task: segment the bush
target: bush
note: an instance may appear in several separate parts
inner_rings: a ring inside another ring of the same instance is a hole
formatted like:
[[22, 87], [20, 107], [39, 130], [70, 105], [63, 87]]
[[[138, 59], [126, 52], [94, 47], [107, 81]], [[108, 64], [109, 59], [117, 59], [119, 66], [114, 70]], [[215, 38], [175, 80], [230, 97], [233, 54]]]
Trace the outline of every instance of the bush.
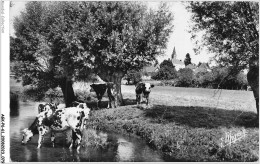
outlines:
[[75, 95], [77, 100], [80, 100], [86, 102], [94, 98], [96, 98], [96, 94], [95, 93], [91, 93], [91, 92], [79, 90], [75, 90]]
[[45, 97], [43, 98], [49, 99], [49, 102], [59, 101], [57, 102], [59, 103], [63, 101], [63, 94], [60, 88], [56, 87], [58, 88], [50, 89], [49, 90], [45, 92]]
[[163, 80], [165, 81], [161, 81], [160, 85], [163, 86], [175, 86], [176, 85], [176, 81], [172, 80]]
[[45, 96], [45, 91], [44, 91], [37, 87], [31, 85], [28, 85], [24, 86], [22, 93], [22, 97], [24, 101], [25, 100], [29, 99], [35, 101], [39, 101], [43, 100], [43, 99]]
[[214, 78], [212, 73], [210, 72], [199, 72], [194, 76], [196, 76], [195, 81], [196, 79], [197, 84], [199, 87], [208, 88], [210, 86], [212, 86], [213, 81], [214, 83]]
[[170, 60], [165, 60], [160, 64], [160, 68], [158, 72], [157, 71], [154, 75], [153, 74], [151, 78], [155, 80], [169, 80], [177, 78], [177, 72], [175, 68]]
[[178, 75], [177, 86], [182, 87], [190, 87], [192, 84], [194, 78], [193, 71], [191, 69], [187, 68], [182, 68], [184, 69], [180, 69], [178, 72]]

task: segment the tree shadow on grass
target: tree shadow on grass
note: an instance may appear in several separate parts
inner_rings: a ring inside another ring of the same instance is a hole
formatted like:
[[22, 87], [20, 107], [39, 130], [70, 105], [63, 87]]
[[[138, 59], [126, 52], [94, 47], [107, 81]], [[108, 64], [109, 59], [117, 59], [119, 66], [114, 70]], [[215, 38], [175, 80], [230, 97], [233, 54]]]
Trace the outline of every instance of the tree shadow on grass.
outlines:
[[128, 99], [124, 99], [124, 106], [132, 105], [136, 105], [136, 100], [135, 99], [131, 99], [127, 98]]
[[240, 126], [247, 127], [260, 127], [255, 113], [236, 110], [228, 110], [216, 108], [193, 106], [188, 107], [184, 106], [173, 106], [159, 105], [155, 105], [150, 108], [145, 110], [145, 116], [148, 117], [153, 118], [153, 121], [159, 123], [165, 123], [174, 122], [178, 125], [185, 125], [196, 128], [206, 128], [229, 127], [242, 127]]
[[[108, 104], [108, 100], [101, 101], [99, 105], [99, 108], [97, 108], [97, 100], [90, 100], [92, 101], [88, 101], [87, 104], [88, 107], [93, 110], [97, 110], [107, 108]], [[127, 99], [129, 98], [122, 100], [124, 101], [124, 105], [122, 106], [134, 105], [136, 104], [136, 100], [134, 99]]]

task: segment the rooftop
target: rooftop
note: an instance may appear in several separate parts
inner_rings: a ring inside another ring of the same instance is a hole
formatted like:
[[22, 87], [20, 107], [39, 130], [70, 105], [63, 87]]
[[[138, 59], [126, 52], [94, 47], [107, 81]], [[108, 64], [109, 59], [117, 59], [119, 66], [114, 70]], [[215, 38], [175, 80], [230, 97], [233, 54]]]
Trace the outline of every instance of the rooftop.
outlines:
[[182, 65], [184, 65], [184, 62], [178, 59], [172, 59], [172, 61], [173, 65], [177, 64]]

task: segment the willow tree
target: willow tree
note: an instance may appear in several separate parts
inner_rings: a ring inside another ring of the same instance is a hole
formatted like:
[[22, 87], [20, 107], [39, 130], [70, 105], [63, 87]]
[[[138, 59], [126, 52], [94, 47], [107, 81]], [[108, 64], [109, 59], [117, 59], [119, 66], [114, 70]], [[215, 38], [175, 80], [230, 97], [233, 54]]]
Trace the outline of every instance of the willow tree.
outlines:
[[155, 61], [157, 56], [163, 54], [171, 31], [173, 27], [171, 24], [173, 17], [165, 4], [161, 4], [158, 10], [150, 10], [143, 4], [139, 2], [83, 2], [27, 2], [26, 9], [15, 21], [15, 26], [16, 36], [12, 42], [15, 48], [12, 51], [12, 58], [17, 63], [15, 71], [17, 75], [27, 79], [27, 84], [32, 84], [46, 88], [60, 86], [63, 92], [66, 105], [69, 105], [75, 98], [72, 86], [73, 82], [77, 80], [86, 80], [91, 73], [98, 74], [104, 81], [116, 83], [117, 103], [120, 106], [123, 102], [121, 91], [121, 81], [128, 70], [140, 70], [143, 66]]
[[217, 63], [224, 66], [231, 66], [232, 68], [228, 75], [235, 74], [244, 69], [249, 69], [247, 77], [249, 84], [252, 88], [256, 102], [257, 116], [259, 115], [259, 3], [255, 2], [189, 2], [188, 9], [192, 12], [193, 27], [191, 31], [193, 35], [193, 39], [197, 38], [198, 34], [202, 34], [202, 42], [196, 42], [199, 43], [197, 49], [199, 53], [200, 47], [207, 47], [209, 51], [215, 54], [214, 58]]

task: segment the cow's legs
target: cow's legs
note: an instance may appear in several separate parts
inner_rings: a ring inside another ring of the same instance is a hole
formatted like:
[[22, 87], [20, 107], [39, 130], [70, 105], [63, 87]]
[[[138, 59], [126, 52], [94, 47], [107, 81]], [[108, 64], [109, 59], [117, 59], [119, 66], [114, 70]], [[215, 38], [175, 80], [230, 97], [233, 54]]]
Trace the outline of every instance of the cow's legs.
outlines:
[[40, 148], [44, 139], [44, 133], [41, 131], [39, 131], [39, 136], [38, 143], [38, 147], [36, 148]]
[[140, 104], [140, 94], [136, 94], [136, 97], [137, 105]]
[[77, 138], [76, 131], [75, 133], [73, 129], [72, 132], [72, 138], [70, 148], [69, 146], [70, 149], [73, 148], [74, 143], [75, 145], [75, 141]]
[[75, 133], [76, 133], [77, 139], [77, 151], [79, 151], [81, 144], [80, 146], [82, 139], [82, 134], [80, 130], [78, 128]]
[[97, 107], [99, 110], [101, 103], [101, 99], [98, 99], [97, 103]]
[[116, 102], [115, 98], [111, 95], [109, 96], [108, 107], [106, 108], [111, 108], [109, 107], [113, 108], [116, 108]]
[[55, 135], [52, 131], [51, 134], [51, 141], [54, 148], [55, 142]]
[[147, 96], [146, 100], [146, 104], [148, 107], [149, 102], [149, 98]]
[[113, 107], [110, 105], [112, 105], [110, 100], [109, 99], [108, 104], [107, 108]]
[[45, 134], [48, 132], [48, 128], [44, 126], [40, 126], [38, 129], [39, 133], [38, 146], [37, 148], [40, 148], [42, 143], [44, 139]]
[[74, 130], [76, 131], [72, 130], [72, 140], [71, 144], [69, 148], [71, 149], [75, 143], [76, 141], [77, 146], [77, 150], [78, 152], [80, 148], [80, 144], [82, 139], [82, 134], [80, 130], [78, 129]]

